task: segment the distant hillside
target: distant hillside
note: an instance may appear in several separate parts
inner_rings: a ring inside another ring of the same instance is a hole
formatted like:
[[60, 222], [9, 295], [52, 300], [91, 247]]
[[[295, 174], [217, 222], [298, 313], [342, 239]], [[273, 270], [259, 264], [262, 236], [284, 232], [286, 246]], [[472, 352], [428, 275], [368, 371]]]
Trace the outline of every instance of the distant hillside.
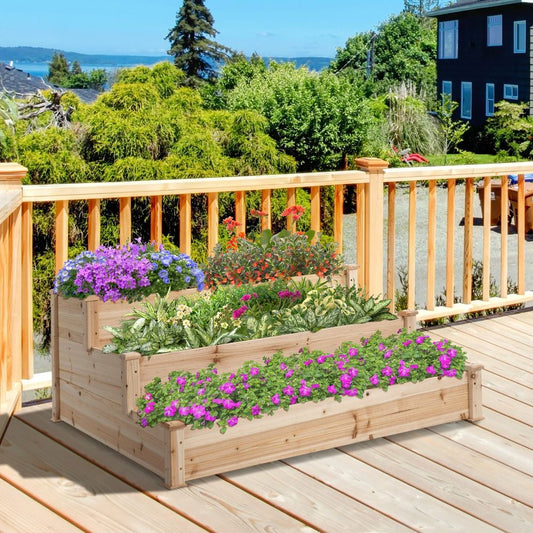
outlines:
[[[163, 61], [170, 61], [169, 55], [157, 56], [110, 55], [92, 55], [47, 48], [31, 47], [21, 46], [19, 47], [0, 47], [0, 62], [8, 63], [12, 61], [15, 63], [47, 63], [51, 60], [55, 52], [62, 53], [70, 63], [77, 60], [81, 66], [87, 65], [107, 67], [114, 66], [123, 66], [143, 64], [150, 65]], [[320, 71], [327, 67], [332, 59], [321, 57], [297, 57], [293, 58], [281, 57], [268, 58], [264, 57], [266, 62], [273, 60], [280, 62], [293, 62], [298, 67], [305, 65], [311, 70]]]

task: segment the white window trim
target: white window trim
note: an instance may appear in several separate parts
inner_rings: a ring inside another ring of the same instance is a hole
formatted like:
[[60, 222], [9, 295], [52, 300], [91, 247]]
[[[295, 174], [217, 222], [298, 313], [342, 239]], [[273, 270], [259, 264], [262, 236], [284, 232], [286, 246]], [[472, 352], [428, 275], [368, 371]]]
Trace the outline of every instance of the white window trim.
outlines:
[[[486, 112], [486, 116], [491, 117], [489, 116], [494, 116], [495, 94], [495, 87], [494, 83], [486, 83], [486, 107], [485, 105]], [[492, 91], [492, 98], [489, 97], [489, 89], [493, 90]]]
[[503, 18], [501, 14], [497, 15], [487, 16], [487, 47], [502, 46], [503, 42]]
[[[461, 82], [461, 118], [470, 120], [472, 117], [472, 82]], [[469, 108], [469, 114], [465, 113], [465, 88], [469, 88], [470, 97]]]
[[[449, 20], [447, 21], [443, 21], [439, 23], [438, 40], [438, 59], [458, 59], [458, 20]], [[453, 38], [452, 50], [446, 50], [446, 36], [451, 34]]]
[[[517, 21], [514, 21], [513, 30], [513, 50], [515, 54], [522, 53], [526, 53], [527, 37], [527, 31], [526, 20], [521, 20]], [[521, 43], [519, 42], [520, 28], [523, 28], [523, 42]]]
[[518, 100], [518, 85], [514, 84], [504, 84], [503, 97], [504, 99], [511, 100]]

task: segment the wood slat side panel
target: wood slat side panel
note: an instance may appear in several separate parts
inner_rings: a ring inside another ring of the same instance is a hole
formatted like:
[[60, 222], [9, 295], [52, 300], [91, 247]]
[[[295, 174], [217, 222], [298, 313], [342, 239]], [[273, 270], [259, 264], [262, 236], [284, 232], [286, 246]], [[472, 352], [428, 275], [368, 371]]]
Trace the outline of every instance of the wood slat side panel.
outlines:
[[448, 181], [447, 196], [447, 220], [446, 243], [446, 307], [452, 307], [454, 303], [455, 279], [454, 267], [455, 263], [454, 242], [455, 244], [455, 216], [456, 194], [456, 180], [453, 179]]
[[180, 195], [179, 214], [179, 243], [180, 251], [191, 256], [192, 248], [192, 198], [190, 194]]
[[416, 268], [416, 202], [417, 198], [416, 189], [416, 183], [409, 183], [409, 209], [408, 232], [408, 239], [407, 280], [407, 309], [415, 309], [415, 290]]

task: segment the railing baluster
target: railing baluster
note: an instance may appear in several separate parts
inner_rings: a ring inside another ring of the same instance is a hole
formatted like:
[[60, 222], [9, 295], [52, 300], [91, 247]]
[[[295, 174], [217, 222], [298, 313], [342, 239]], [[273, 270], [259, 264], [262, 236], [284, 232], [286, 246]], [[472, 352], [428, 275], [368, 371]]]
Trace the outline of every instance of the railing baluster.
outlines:
[[11, 216], [11, 227], [10, 236], [8, 244], [10, 250], [9, 261], [10, 263], [8, 269], [10, 273], [9, 280], [9, 293], [8, 291], [9, 305], [10, 325], [7, 345], [8, 345], [9, 364], [8, 370], [13, 380], [17, 380], [21, 379], [22, 373], [22, 346], [21, 342], [22, 334], [22, 309], [21, 294], [22, 274], [21, 270], [22, 260], [22, 245], [21, 241], [22, 227], [22, 209], [20, 207], [15, 210]]
[[490, 203], [491, 199], [491, 180], [488, 176], [484, 178], [483, 201], [483, 211], [485, 215], [483, 222], [483, 278], [482, 282], [483, 298], [484, 301], [488, 301], [490, 297], [490, 278], [491, 274], [490, 263], [490, 255], [491, 251], [490, 242], [491, 220], [492, 216]]
[[191, 194], [180, 195], [179, 216], [179, 247], [181, 252], [190, 255], [192, 247], [191, 244], [192, 222], [192, 215]]
[[131, 197], [127, 197], [119, 199], [119, 239], [120, 245], [124, 245], [131, 241], [132, 230], [131, 225]]
[[507, 176], [502, 176], [501, 181], [501, 246], [500, 281], [500, 295], [503, 299], [507, 297], [508, 257], [508, 219], [509, 207], [508, 184], [508, 180]]
[[428, 239], [427, 262], [427, 300], [426, 305], [428, 310], [435, 310], [435, 283], [436, 261], [436, 180], [430, 180], [428, 188]]
[[157, 244], [162, 244], [162, 227], [163, 205], [163, 196], [151, 196], [150, 223], [150, 238], [151, 242], [155, 242]]
[[446, 255], [446, 306], [451, 308], [454, 304], [455, 286], [455, 218], [456, 196], [456, 180], [451, 178], [448, 182], [447, 195], [447, 232]]
[[395, 239], [396, 209], [396, 183], [388, 183], [388, 211], [387, 234], [387, 298], [391, 300], [391, 312], [395, 309], [395, 291], [396, 263], [395, 259], [396, 253]]
[[416, 302], [415, 297], [416, 267], [416, 182], [409, 182], [409, 210], [408, 233], [408, 254], [407, 277], [407, 309], [415, 309]]
[[470, 304], [472, 300], [472, 277], [473, 255], [472, 251], [473, 241], [473, 179], [468, 177], [465, 181], [465, 203], [464, 226], [464, 246], [463, 269], [463, 303]]
[[88, 202], [88, 250], [94, 251], [100, 246], [101, 232], [101, 203], [100, 199], [90, 199]]
[[335, 185], [334, 202], [334, 219], [333, 238], [337, 245], [337, 252], [342, 255], [343, 251], [343, 225], [344, 203], [344, 185]]
[[22, 207], [22, 271], [22, 303], [21, 313], [22, 319], [22, 379], [29, 379], [33, 378], [34, 366], [33, 317], [33, 203], [24, 203]]
[[364, 286], [364, 281], [366, 278], [365, 255], [366, 251], [365, 246], [365, 220], [366, 190], [364, 184], [357, 184], [356, 191], [356, 261], [359, 267], [358, 280], [358, 286]]
[[[12, 387], [12, 381], [7, 369], [9, 353], [7, 341], [9, 337], [9, 318], [10, 314], [9, 303], [9, 275], [7, 262], [10, 252], [8, 245], [8, 237], [10, 229], [10, 217], [0, 223], [0, 405], [6, 401], [7, 393]], [[0, 431], [4, 427], [0, 425]], [[0, 411], [0, 415], [5, 414]]]
[[63, 200], [56, 202], [55, 225], [56, 246], [55, 249], [55, 272], [57, 273], [63, 266], [68, 257], [68, 201]]
[[208, 193], [208, 254], [211, 254], [218, 241], [219, 210], [218, 193]]
[[[296, 188], [288, 188], [287, 191], [287, 207], [291, 207], [297, 204]], [[292, 217], [286, 217], [286, 226], [287, 230], [292, 230], [294, 225], [293, 222]]]
[[269, 215], [261, 218], [261, 231], [272, 228], [272, 193], [271, 189], [267, 189], [262, 191], [261, 204], [261, 211], [263, 211]]
[[517, 264], [517, 290], [518, 294], [524, 294], [525, 290], [525, 216], [526, 212], [525, 201], [525, 179], [523, 174], [518, 175], [517, 206], [517, 221], [518, 237]]
[[[310, 191], [311, 211], [311, 218], [310, 229], [316, 233], [319, 233], [321, 229], [321, 212], [320, 191], [320, 187], [311, 187]], [[316, 234], [312, 242], [316, 242]]]
[[237, 232], [246, 234], [246, 195], [244, 191], [235, 191], [235, 219], [240, 225]]

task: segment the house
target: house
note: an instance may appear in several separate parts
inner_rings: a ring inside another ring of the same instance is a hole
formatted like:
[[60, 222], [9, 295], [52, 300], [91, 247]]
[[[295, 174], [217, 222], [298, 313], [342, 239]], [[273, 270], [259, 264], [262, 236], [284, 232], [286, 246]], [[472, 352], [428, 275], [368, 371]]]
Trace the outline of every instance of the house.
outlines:
[[[38, 90], [46, 90], [52, 88], [58, 89], [58, 86], [46, 82], [40, 77], [33, 76], [15, 67], [11, 64], [7, 64], [0, 62], [0, 92], [4, 92], [13, 93], [19, 97], [33, 94]], [[77, 95], [83, 103], [93, 103], [101, 93], [94, 89], [66, 89]]]
[[458, 110], [460, 118], [470, 121], [472, 125], [482, 125], [486, 119], [494, 114], [495, 104], [504, 99], [513, 102], [529, 102], [529, 113], [533, 115], [533, 51], [532, 47], [533, 21], [533, 0], [459, 0], [446, 7], [426, 13], [438, 21], [437, 89], [439, 94], [447, 94], [460, 104]]

